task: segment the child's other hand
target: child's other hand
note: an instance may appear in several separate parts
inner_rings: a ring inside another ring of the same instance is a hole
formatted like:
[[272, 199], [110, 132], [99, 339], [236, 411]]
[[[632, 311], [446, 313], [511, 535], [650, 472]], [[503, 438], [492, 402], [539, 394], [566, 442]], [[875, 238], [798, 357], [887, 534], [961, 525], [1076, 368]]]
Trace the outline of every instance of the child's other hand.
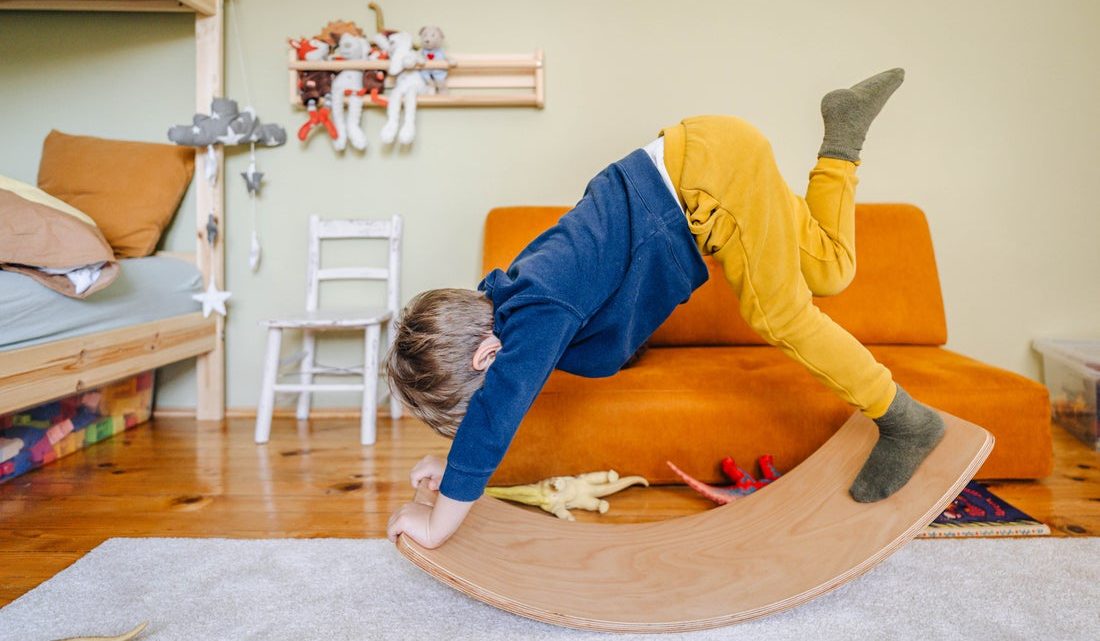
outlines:
[[431, 549], [439, 546], [443, 541], [433, 541], [430, 535], [430, 520], [432, 512], [432, 507], [421, 503], [412, 502], [406, 504], [399, 509], [390, 517], [387, 530], [387, 536], [391, 542], [396, 543], [399, 534], [405, 534], [424, 547]]
[[429, 479], [429, 490], [438, 491], [445, 468], [445, 463], [437, 457], [429, 455], [419, 461], [412, 469], [410, 473], [411, 486], [416, 489], [422, 479]]

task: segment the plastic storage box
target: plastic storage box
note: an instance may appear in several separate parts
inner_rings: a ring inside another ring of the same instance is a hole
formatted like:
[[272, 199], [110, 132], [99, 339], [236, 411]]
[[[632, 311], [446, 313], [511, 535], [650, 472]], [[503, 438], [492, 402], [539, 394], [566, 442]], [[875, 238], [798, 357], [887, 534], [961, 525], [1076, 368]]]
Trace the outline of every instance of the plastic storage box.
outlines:
[[1100, 449], [1100, 411], [1097, 406], [1100, 393], [1100, 341], [1086, 341], [1042, 339], [1034, 342], [1035, 349], [1043, 356], [1044, 381], [1050, 392], [1053, 421], [1093, 448]]
[[149, 420], [151, 414], [154, 386], [154, 372], [149, 371], [95, 389], [82, 392], [26, 410], [0, 415], [0, 483], [4, 482]]

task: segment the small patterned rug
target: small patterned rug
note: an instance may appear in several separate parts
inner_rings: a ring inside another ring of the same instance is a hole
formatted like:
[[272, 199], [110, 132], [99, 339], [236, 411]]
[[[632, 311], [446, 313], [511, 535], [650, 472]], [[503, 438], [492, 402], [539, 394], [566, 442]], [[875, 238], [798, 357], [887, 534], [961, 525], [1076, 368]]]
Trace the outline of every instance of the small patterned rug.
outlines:
[[978, 482], [971, 481], [951, 505], [920, 534], [919, 538], [1041, 536], [1050, 535], [1050, 528], [1002, 499]]

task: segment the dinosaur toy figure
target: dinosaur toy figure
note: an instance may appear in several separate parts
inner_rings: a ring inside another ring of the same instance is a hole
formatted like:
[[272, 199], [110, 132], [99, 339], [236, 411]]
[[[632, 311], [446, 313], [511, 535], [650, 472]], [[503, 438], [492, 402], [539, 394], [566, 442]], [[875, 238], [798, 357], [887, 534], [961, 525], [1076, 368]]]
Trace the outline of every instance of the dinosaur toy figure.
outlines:
[[731, 457], [727, 457], [721, 461], [720, 465], [723, 472], [733, 484], [728, 486], [719, 487], [706, 484], [692, 477], [668, 460], [666, 464], [690, 487], [705, 497], [720, 505], [724, 505], [729, 502], [752, 493], [777, 479], [780, 475], [776, 469], [771, 455], [764, 455], [757, 460], [763, 478], [757, 480], [737, 465]]
[[101, 636], [79, 637], [73, 637], [60, 640], [61, 641], [130, 641], [138, 636], [146, 627], [148, 623], [142, 623], [130, 631], [118, 636]]
[[537, 506], [561, 519], [574, 521], [575, 519], [568, 509], [582, 509], [606, 513], [609, 509], [609, 502], [600, 498], [620, 491], [638, 483], [648, 487], [648, 481], [640, 476], [620, 477], [616, 471], [610, 470], [605, 472], [594, 472], [571, 476], [552, 477], [533, 484], [508, 487], [491, 487], [486, 489], [487, 494], [494, 497]]

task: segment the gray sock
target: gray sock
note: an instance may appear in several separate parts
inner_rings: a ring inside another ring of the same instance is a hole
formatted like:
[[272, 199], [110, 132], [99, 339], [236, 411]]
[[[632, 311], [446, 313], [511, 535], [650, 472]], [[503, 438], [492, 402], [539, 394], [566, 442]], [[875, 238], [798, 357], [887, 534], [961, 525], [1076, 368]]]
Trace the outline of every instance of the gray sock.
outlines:
[[854, 162], [859, 161], [861, 148], [870, 125], [894, 91], [900, 86], [904, 79], [904, 69], [896, 68], [875, 75], [847, 89], [834, 90], [825, 95], [820, 104], [825, 127], [825, 135], [818, 156], [837, 158]]
[[907, 483], [919, 465], [942, 439], [945, 429], [942, 419], [934, 410], [914, 400], [899, 385], [895, 398], [885, 414], [874, 421], [879, 429], [879, 439], [850, 489], [850, 493], [856, 501], [865, 503], [878, 501], [893, 494]]

